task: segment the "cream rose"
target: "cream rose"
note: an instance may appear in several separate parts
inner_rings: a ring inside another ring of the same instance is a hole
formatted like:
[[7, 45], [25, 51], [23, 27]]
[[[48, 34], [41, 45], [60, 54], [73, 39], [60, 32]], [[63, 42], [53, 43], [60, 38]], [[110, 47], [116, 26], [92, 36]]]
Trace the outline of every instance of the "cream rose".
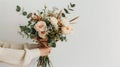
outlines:
[[39, 32], [40, 31], [46, 31], [47, 27], [46, 28], [46, 23], [43, 21], [39, 21], [35, 24], [34, 29]]
[[50, 21], [52, 25], [54, 25], [57, 30], [58, 28], [58, 20], [54, 17], [50, 17]]

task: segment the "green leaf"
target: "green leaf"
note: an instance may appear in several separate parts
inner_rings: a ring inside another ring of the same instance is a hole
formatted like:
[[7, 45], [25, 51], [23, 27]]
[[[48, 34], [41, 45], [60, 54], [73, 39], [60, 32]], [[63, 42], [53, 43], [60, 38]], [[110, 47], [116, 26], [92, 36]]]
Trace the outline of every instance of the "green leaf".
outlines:
[[31, 28], [31, 33], [37, 35], [38, 34], [34, 28]]
[[[50, 47], [56, 47], [56, 42], [53, 38], [49, 38], [48, 41]], [[48, 35], [48, 37], [49, 37], [49, 36]]]
[[26, 13], [28, 12], [24, 11], [22, 12], [23, 16], [26, 16], [28, 14]]
[[50, 43], [50, 47], [56, 47], [56, 43]]
[[62, 17], [66, 17], [64, 13], [62, 13]]
[[25, 26], [19, 26], [21, 30], [21, 32], [25, 30]]
[[32, 25], [31, 24], [31, 21], [28, 21], [28, 26]]
[[68, 6], [68, 10], [73, 11], [75, 11], [69, 7], [69, 4]]
[[69, 9], [71, 11], [75, 11], [73, 9]]
[[63, 37], [60, 37], [60, 40], [63, 41], [64, 40]]
[[43, 14], [43, 12], [40, 12], [40, 14]]
[[65, 37], [62, 38], [66, 41], [67, 41], [67, 38]]
[[34, 34], [30, 34], [30, 38], [32, 39], [36, 36]]
[[29, 13], [27, 16], [27, 18], [30, 18], [32, 15], [32, 13]]
[[26, 33], [30, 33], [31, 31], [31, 29], [27, 27], [25, 27], [25, 31]]
[[21, 11], [21, 8], [18, 4], [16, 7], [16, 11], [19, 12]]
[[75, 4], [70, 3], [71, 8], [72, 7], [75, 7]]
[[60, 40], [63, 41], [67, 41], [66, 36], [60, 36]]
[[69, 14], [68, 10], [65, 8], [64, 9], [65, 13]]

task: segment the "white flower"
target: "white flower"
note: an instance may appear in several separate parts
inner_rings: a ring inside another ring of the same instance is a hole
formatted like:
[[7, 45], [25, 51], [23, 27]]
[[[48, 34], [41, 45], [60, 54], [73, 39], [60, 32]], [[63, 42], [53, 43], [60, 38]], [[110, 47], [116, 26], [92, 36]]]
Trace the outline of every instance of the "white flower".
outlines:
[[43, 38], [47, 38], [46, 37], [47, 32], [45, 31], [39, 31], [38, 33], [39, 37]]
[[47, 30], [46, 23], [43, 21], [39, 21], [35, 24], [34, 29], [39, 32], [40, 31], [46, 31]]
[[54, 17], [50, 17], [50, 21], [52, 25], [54, 25], [57, 30], [58, 28], [58, 20]]
[[70, 34], [70, 33], [72, 29], [70, 26], [63, 26], [62, 29], [63, 34], [66, 34], [64, 35]]
[[68, 20], [65, 18], [61, 18], [61, 23], [65, 26], [69, 26], [70, 24], [69, 20]]

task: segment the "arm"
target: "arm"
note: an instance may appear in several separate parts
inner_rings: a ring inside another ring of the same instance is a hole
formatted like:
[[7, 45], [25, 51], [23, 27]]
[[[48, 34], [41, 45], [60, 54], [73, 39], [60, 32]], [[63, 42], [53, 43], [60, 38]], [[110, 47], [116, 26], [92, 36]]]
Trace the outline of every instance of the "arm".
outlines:
[[26, 65], [30, 63], [33, 58], [41, 56], [40, 55], [40, 50], [38, 48], [29, 50], [29, 49], [21, 50], [6, 48], [0, 48], [0, 61], [11, 64], [18, 65]]
[[[49, 48], [41, 49], [35, 47], [37, 46], [33, 46], [29, 44], [24, 44], [21, 48], [20, 44], [19, 47], [15, 45], [7, 43], [0, 42], [0, 61], [11, 64], [20, 65], [28, 65], [31, 61], [33, 58], [38, 57], [41, 55], [42, 56], [48, 55], [50, 50]], [[24, 45], [24, 49], [22, 49], [23, 47]]]

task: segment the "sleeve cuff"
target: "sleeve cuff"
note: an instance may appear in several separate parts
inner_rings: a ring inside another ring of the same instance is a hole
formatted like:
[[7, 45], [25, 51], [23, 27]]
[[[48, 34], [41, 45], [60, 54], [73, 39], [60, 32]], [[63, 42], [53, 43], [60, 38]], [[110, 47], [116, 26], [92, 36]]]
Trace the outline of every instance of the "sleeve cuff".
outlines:
[[26, 49], [25, 48], [26, 54], [25, 55], [24, 64], [23, 65], [25, 66], [29, 64], [30, 64], [31, 61], [35, 58], [40, 56], [40, 52], [39, 48], [35, 48], [37, 49], [30, 49], [32, 50]]

